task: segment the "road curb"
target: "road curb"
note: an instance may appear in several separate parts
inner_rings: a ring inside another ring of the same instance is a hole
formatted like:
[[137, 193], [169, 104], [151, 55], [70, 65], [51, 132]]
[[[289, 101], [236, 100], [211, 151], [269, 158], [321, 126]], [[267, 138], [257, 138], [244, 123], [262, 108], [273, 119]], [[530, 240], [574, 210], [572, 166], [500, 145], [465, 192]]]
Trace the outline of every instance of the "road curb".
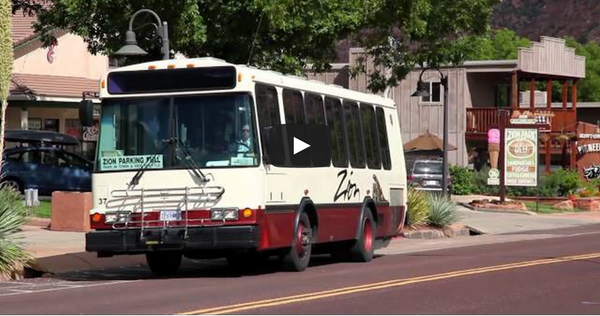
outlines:
[[47, 228], [50, 226], [51, 220], [48, 218], [30, 217], [25, 225], [30, 226], [42, 227]]
[[516, 211], [500, 209], [477, 208], [466, 203], [460, 202], [456, 204], [458, 204], [473, 211], [491, 213], [498, 213], [515, 214], [532, 216], [537, 215], [539, 215], [534, 212], [526, 211]]
[[441, 230], [429, 229], [425, 229], [406, 232], [402, 233], [403, 237], [413, 239], [441, 239], [459, 237], [471, 236], [473, 230], [477, 234], [481, 234], [480, 231], [467, 226], [464, 226], [460, 228], [445, 228]]

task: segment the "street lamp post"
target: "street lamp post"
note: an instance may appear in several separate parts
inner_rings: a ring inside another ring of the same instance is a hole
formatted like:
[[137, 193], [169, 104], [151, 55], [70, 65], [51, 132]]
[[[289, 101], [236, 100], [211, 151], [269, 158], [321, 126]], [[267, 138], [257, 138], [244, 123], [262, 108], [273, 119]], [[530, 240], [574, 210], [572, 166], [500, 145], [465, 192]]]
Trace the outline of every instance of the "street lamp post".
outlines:
[[448, 102], [448, 78], [437, 68], [426, 68], [421, 71], [416, 91], [411, 95], [414, 97], [430, 97], [429, 89], [429, 85], [422, 81], [422, 77], [425, 72], [430, 69], [437, 70], [440, 75], [440, 83], [444, 90], [443, 113], [443, 152], [442, 167], [443, 171], [442, 178], [442, 192], [444, 196], [448, 196], [449, 171], [448, 164], [448, 119], [449, 115]]
[[168, 25], [166, 21], [161, 21], [160, 17], [153, 11], [148, 9], [141, 9], [134, 13], [129, 22], [129, 28], [126, 34], [126, 44], [117, 51], [114, 55], [131, 56], [147, 55], [148, 53], [137, 45], [136, 35], [133, 29], [133, 22], [138, 15], [144, 13], [148, 13], [154, 17], [159, 23], [155, 26], [157, 29], [157, 35], [161, 40], [162, 44], [161, 51], [164, 61], [170, 58], [170, 51], [168, 33]]

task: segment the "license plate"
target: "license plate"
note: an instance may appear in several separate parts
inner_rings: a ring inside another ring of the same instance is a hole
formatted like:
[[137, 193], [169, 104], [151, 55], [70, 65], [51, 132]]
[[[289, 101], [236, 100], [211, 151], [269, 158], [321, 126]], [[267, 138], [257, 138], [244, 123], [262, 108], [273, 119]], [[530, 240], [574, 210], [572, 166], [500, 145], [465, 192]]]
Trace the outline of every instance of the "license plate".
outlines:
[[162, 210], [164, 211], [160, 211], [160, 220], [163, 221], [176, 221], [181, 220], [181, 211], [177, 210]]
[[438, 181], [432, 180], [426, 180], [425, 182], [424, 180], [424, 185], [438, 185]]

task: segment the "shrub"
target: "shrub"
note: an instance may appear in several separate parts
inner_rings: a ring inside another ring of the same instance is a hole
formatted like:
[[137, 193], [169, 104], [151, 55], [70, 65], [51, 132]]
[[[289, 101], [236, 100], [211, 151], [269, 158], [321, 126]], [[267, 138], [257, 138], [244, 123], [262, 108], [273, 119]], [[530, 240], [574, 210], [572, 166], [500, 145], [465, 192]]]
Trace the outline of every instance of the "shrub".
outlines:
[[473, 193], [485, 195], [498, 195], [499, 191], [499, 186], [491, 186], [487, 184], [488, 173], [489, 171], [489, 167], [483, 167], [479, 172], [475, 172], [472, 176], [474, 189], [473, 188]]
[[433, 226], [440, 227], [451, 225], [459, 220], [459, 215], [457, 212], [457, 205], [446, 197], [442, 195], [431, 195], [429, 199], [430, 209], [428, 219], [428, 223]]
[[516, 196], [514, 197], [523, 196], [537, 196], [538, 192], [538, 188], [536, 187], [506, 187], [506, 194], [509, 196]]
[[406, 225], [414, 225], [426, 223], [430, 208], [429, 201], [429, 194], [424, 191], [415, 189], [412, 185], [408, 190], [407, 205], [407, 218]]
[[27, 219], [25, 209], [19, 193], [10, 188], [0, 189], [0, 276], [8, 276], [25, 266], [31, 258], [29, 254], [24, 251], [21, 244], [14, 235], [25, 223]]
[[580, 179], [578, 174], [576, 170], [571, 170], [559, 169], [545, 178], [541, 185], [540, 190], [541, 193], [544, 193], [543, 196], [568, 196], [576, 192], [578, 188], [583, 187], [583, 183]]
[[467, 195], [472, 194], [475, 188], [473, 180], [473, 175], [471, 171], [465, 167], [457, 165], [450, 166], [450, 174], [452, 178], [452, 193], [458, 195]]

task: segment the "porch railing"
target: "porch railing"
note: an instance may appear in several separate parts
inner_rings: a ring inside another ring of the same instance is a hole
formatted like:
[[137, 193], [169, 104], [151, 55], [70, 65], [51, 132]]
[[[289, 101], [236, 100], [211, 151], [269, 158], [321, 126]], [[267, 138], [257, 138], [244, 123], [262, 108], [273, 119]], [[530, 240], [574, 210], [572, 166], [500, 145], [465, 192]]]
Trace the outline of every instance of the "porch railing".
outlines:
[[[566, 131], [571, 132], [575, 130], [576, 112], [572, 109], [556, 109], [536, 108], [532, 109], [526, 108], [519, 108], [519, 112], [529, 111], [533, 113], [539, 123], [549, 123], [552, 132], [557, 132]], [[466, 108], [466, 131], [469, 133], [486, 133], [490, 128], [499, 126], [502, 118], [507, 124], [509, 121], [509, 117], [500, 115], [500, 110], [497, 108]], [[508, 109], [512, 115], [514, 110]]]

